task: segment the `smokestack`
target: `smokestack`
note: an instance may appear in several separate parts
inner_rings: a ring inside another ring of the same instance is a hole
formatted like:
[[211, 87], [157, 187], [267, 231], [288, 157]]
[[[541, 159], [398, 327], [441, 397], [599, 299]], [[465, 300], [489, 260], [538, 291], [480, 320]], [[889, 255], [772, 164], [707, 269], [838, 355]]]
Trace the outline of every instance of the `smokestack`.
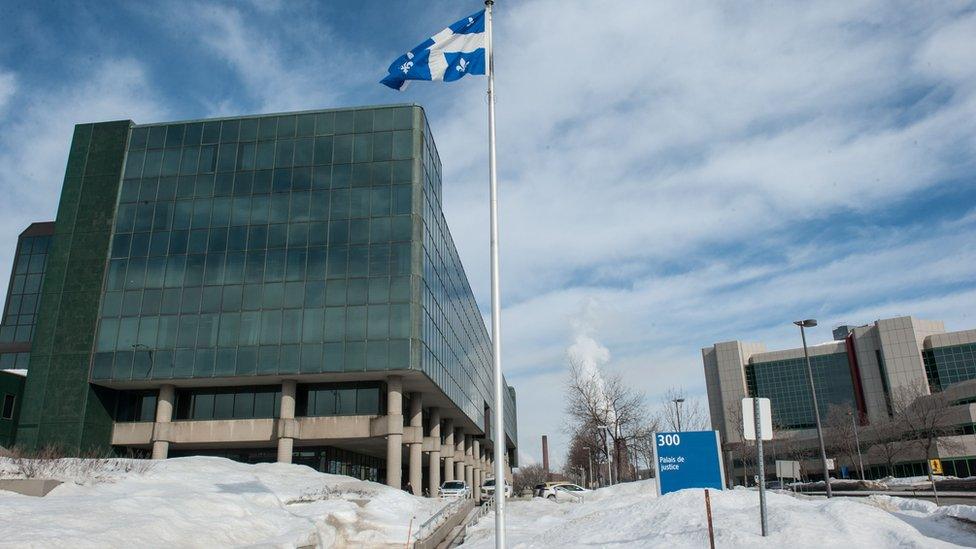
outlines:
[[549, 467], [548, 444], [547, 435], [542, 435], [542, 455], [544, 472], [547, 480], [549, 479]]

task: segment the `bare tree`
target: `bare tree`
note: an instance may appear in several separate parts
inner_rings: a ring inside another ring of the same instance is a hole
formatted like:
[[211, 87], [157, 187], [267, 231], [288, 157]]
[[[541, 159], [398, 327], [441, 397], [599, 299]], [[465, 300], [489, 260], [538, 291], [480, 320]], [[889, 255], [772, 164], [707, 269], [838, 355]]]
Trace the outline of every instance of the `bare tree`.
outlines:
[[673, 431], [697, 431], [710, 429], [710, 418], [707, 410], [700, 398], [691, 398], [683, 388], [669, 387], [662, 396], [658, 410], [658, 415], [663, 428]]
[[533, 465], [521, 466], [513, 473], [513, 492], [517, 495], [524, 493], [527, 490], [531, 490], [537, 485], [546, 482], [546, 472], [541, 464], [531, 464]]
[[602, 478], [602, 464], [606, 461], [603, 443], [596, 429], [585, 427], [579, 429], [572, 435], [565, 464], [567, 470], [579, 472], [581, 469], [587, 471], [586, 476], [590, 477], [587, 482], [592, 482], [597, 478]]
[[[859, 461], [857, 460], [858, 450], [854, 429], [854, 422], [858, 413], [852, 406], [831, 404], [828, 409], [823, 425], [825, 444], [831, 454], [843, 457], [851, 466], [852, 471], [858, 470]], [[864, 475], [861, 470], [861, 479]]]
[[612, 459], [614, 471], [614, 478], [620, 478], [622, 472], [627, 469], [627, 464], [623, 463], [625, 450], [624, 441], [635, 436], [642, 430], [647, 415], [644, 405], [644, 395], [623, 381], [619, 375], [606, 375], [594, 367], [588, 367], [574, 359], [570, 359], [570, 377], [567, 388], [567, 411], [570, 421], [570, 431], [576, 433], [582, 430], [593, 430], [605, 442], [600, 447], [609, 449]]
[[908, 444], [920, 450], [924, 456], [929, 480], [935, 488], [932, 471], [929, 460], [934, 457], [934, 451], [939, 444], [946, 449], [954, 449], [955, 444], [948, 438], [958, 432], [952, 421], [953, 410], [949, 401], [943, 392], [927, 394], [927, 388], [920, 385], [907, 385], [898, 389], [893, 396], [893, 414], [903, 428]]
[[880, 456], [885, 462], [888, 476], [894, 476], [894, 462], [910, 448], [905, 442], [905, 429], [897, 418], [885, 416], [872, 422], [865, 430], [865, 438], [870, 441], [869, 453], [873, 453]]

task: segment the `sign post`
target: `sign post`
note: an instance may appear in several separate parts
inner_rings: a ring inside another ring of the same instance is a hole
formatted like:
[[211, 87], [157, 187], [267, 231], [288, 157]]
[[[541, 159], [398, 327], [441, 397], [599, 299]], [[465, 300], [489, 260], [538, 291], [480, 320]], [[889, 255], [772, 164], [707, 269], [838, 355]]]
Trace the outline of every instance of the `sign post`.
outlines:
[[[770, 404], [769, 398], [744, 398], [742, 402], [743, 414], [743, 426], [744, 440], [756, 440], [757, 452], [758, 474], [757, 482], [759, 490], [761, 518], [761, 532], [763, 537], [767, 536], [768, 529], [765, 490], [765, 469], [763, 447], [763, 440], [772, 440], [772, 426]], [[751, 418], [751, 422], [746, 418]]]
[[717, 431], [654, 432], [655, 446], [655, 474], [657, 481], [659, 495], [689, 488], [707, 488], [722, 490], [725, 482], [719, 435]]

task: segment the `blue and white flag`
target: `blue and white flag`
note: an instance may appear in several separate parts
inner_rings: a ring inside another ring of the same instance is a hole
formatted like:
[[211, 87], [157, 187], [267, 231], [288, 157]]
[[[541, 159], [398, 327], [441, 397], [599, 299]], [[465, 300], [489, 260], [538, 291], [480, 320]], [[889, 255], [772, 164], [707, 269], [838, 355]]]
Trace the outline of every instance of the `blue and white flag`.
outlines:
[[393, 62], [389, 68], [389, 75], [380, 83], [397, 90], [404, 90], [409, 80], [444, 81], [448, 82], [457, 80], [468, 74], [484, 75], [486, 71], [486, 52], [485, 11], [481, 10], [459, 21], [428, 39]]

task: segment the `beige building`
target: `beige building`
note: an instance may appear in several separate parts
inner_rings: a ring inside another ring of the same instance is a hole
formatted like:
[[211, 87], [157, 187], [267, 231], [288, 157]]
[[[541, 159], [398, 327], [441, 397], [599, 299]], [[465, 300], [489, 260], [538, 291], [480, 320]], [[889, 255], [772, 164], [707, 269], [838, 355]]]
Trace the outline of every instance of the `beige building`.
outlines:
[[[879, 320], [863, 326], [842, 326], [834, 330], [834, 341], [808, 347], [822, 420], [833, 405], [848, 408], [855, 414], [862, 429], [891, 417], [893, 400], [912, 392], [927, 394], [942, 391], [953, 406], [953, 422], [959, 429], [958, 444], [941, 444], [938, 455], [962, 475], [976, 474], [976, 441], [972, 435], [976, 421], [976, 413], [971, 402], [976, 399], [976, 367], [976, 330], [946, 332], [942, 322], [922, 320], [907, 316]], [[770, 398], [777, 438], [795, 440], [812, 448], [816, 445], [815, 421], [803, 347], [769, 352], [762, 343], [727, 341], [701, 349], [712, 425], [719, 432], [724, 443], [734, 445], [741, 442], [741, 399], [750, 395]], [[918, 471], [923, 457], [907, 450], [898, 458], [903, 462], [899, 470], [905, 472]], [[869, 454], [865, 467], [880, 463], [877, 455]]]

